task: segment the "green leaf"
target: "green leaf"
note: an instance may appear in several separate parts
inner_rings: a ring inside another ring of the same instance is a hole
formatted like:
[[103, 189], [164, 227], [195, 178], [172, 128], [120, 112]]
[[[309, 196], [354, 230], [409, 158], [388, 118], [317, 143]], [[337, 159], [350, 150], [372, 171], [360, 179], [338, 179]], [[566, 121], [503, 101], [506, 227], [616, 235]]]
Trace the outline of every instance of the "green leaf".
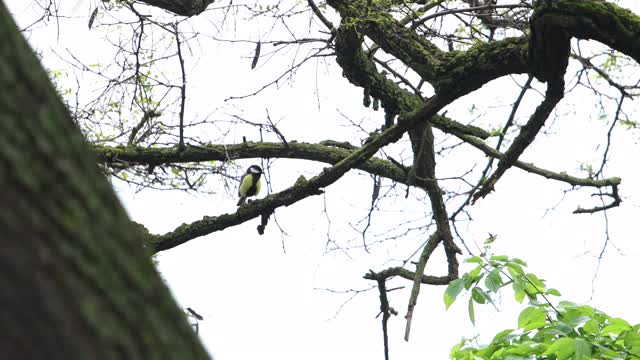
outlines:
[[600, 358], [612, 358], [616, 359], [620, 358], [620, 354], [618, 352], [611, 349], [605, 346], [601, 345], [596, 342], [591, 343], [598, 349], [601, 354], [597, 357]]
[[539, 279], [535, 274], [527, 273], [526, 276], [529, 282], [536, 288], [541, 291], [545, 289], [544, 279]]
[[507, 329], [502, 331], [495, 335], [491, 343], [494, 344], [498, 344], [504, 341], [507, 341], [512, 337], [517, 335], [512, 335], [513, 329]]
[[557, 359], [560, 360], [568, 359], [571, 355], [575, 353], [576, 346], [573, 338], [568, 338], [564, 337], [559, 339], [552, 343], [542, 355], [556, 355]]
[[464, 279], [458, 278], [449, 283], [446, 290], [444, 294], [444, 302], [447, 309], [452, 305], [456, 298], [460, 293], [464, 286]]
[[592, 359], [592, 355], [591, 346], [589, 342], [581, 338], [577, 338], [574, 340], [575, 346], [575, 352], [574, 359], [577, 360], [588, 360]]
[[524, 289], [525, 289], [527, 285], [526, 281], [523, 277], [518, 275], [513, 278], [513, 282], [512, 285], [514, 292], [515, 298], [518, 303], [522, 303], [523, 300], [525, 296], [525, 292]]
[[496, 268], [489, 273], [485, 280], [485, 284], [488, 289], [495, 293], [499, 290], [503, 283], [502, 278], [500, 274], [501, 269], [500, 268]]
[[640, 348], [640, 334], [636, 332], [627, 332], [624, 336], [624, 345], [629, 348]]
[[495, 256], [491, 256], [490, 259], [491, 261], [495, 261], [506, 262], [510, 259], [506, 256], [502, 255], [497, 255]]
[[[464, 286], [466, 290], [468, 290], [473, 286], [477, 284], [484, 276], [484, 274], [479, 274], [480, 270], [482, 269], [482, 265], [478, 265], [478, 267], [468, 274], [463, 274], [463, 279], [465, 282]], [[474, 270], [478, 270], [477, 272]]]
[[575, 303], [567, 301], [562, 301], [558, 304], [557, 308], [562, 311], [566, 311], [565, 312], [573, 309], [577, 309], [579, 306]]
[[476, 302], [480, 304], [486, 304], [488, 300], [490, 302], [491, 302], [491, 298], [487, 295], [485, 291], [478, 287], [474, 287], [472, 290], [472, 299]]
[[573, 327], [561, 321], [555, 321], [550, 324], [550, 326], [539, 331], [545, 333], [542, 335], [551, 335], [559, 337], [566, 337], [572, 335], [575, 331]]
[[631, 328], [630, 324], [624, 320], [619, 318], [612, 318], [610, 324], [605, 326], [602, 330], [602, 333], [607, 334], [620, 335], [623, 331], [630, 330]]
[[562, 321], [568, 324], [572, 327], [576, 327], [591, 320], [591, 315], [587, 312], [581, 311], [580, 309], [576, 310], [570, 311], [561, 315]]
[[512, 277], [516, 277], [524, 274], [524, 271], [521, 265], [515, 263], [509, 262], [505, 264], [506, 265], [509, 272]]
[[537, 307], [526, 307], [520, 314], [518, 320], [518, 327], [526, 331], [539, 328], [545, 326], [546, 316], [546, 312], [543, 308]]
[[557, 289], [551, 288], [544, 293], [547, 295], [561, 296], [561, 294]]
[[600, 324], [597, 320], [593, 319], [587, 321], [582, 328], [584, 331], [590, 334], [599, 334], [600, 330]]
[[466, 343], [466, 340], [463, 339], [453, 347], [452, 348], [450, 352], [450, 358], [457, 358], [455, 359], [459, 358], [456, 356], [462, 348]]
[[467, 259], [463, 262], [470, 263], [482, 263], [482, 258], [478, 256], [474, 256], [472, 257]]
[[[484, 245], [488, 245], [494, 242], [496, 242], [495, 241], [497, 237], [495, 235], [491, 235], [489, 238], [485, 239], [484, 244]], [[498, 134], [497, 135], [501, 135], [500, 130], [498, 130]], [[491, 135], [494, 136], [496, 136], [495, 135]]]
[[469, 317], [473, 325], [475, 326], [475, 314], [473, 302], [474, 302], [472, 298], [470, 298], [469, 301], [468, 307]]
[[477, 266], [473, 269], [474, 270], [469, 271], [469, 276], [471, 279], [475, 279], [480, 280], [479, 274], [480, 276], [480, 271], [482, 271], [482, 264], [481, 264]]
[[[525, 341], [510, 348], [505, 352], [508, 354], [515, 355], [519, 355], [521, 359], [528, 359], [531, 355], [535, 355], [539, 353], [540, 343], [532, 341], [528, 340], [530, 341]], [[510, 357], [513, 358], [515, 357]]]

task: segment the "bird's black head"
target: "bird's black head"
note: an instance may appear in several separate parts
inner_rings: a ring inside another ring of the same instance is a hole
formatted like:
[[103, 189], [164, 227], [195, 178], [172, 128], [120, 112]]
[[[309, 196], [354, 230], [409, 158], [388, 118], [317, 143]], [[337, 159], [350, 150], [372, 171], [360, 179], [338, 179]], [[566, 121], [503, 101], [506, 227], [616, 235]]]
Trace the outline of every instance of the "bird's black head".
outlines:
[[262, 174], [262, 170], [260, 166], [256, 165], [251, 165], [247, 170], [247, 174], [253, 174], [258, 175]]

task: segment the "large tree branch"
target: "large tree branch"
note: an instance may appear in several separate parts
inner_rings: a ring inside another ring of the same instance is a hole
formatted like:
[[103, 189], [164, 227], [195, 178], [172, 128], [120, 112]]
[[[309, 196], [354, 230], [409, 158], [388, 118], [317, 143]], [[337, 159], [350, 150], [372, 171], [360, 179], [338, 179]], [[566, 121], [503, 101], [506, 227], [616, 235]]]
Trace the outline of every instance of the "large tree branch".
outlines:
[[[437, 92], [454, 92], [461, 96], [478, 88], [490, 81], [505, 75], [517, 73], [532, 73], [539, 79], [546, 81], [543, 68], [556, 66], [554, 62], [545, 62], [545, 39], [551, 39], [550, 34], [539, 33], [539, 29], [555, 28], [555, 31], [561, 31], [570, 37], [596, 40], [633, 58], [640, 64], [640, 46], [636, 40], [640, 35], [640, 17], [625, 9], [611, 3], [599, 0], [563, 0], [550, 2], [540, 1], [532, 19], [534, 29], [530, 40], [527, 36], [486, 43], [480, 43], [465, 51], [444, 52], [391, 17], [382, 8], [380, 12], [367, 7], [367, 1], [346, 2], [336, 0], [327, 2], [343, 16], [343, 23], [354, 29], [358, 33], [369, 37], [384, 50], [397, 58], [434, 86]], [[465, 86], [459, 86], [464, 81]]]
[[[334, 165], [352, 154], [358, 148], [348, 149], [334, 146], [335, 142], [328, 141], [317, 144], [290, 142], [286, 144], [262, 142], [258, 143], [248, 142], [240, 144], [232, 144], [197, 146], [187, 146], [182, 150], [175, 148], [112, 147], [108, 146], [95, 145], [94, 150], [98, 156], [98, 162], [105, 165], [120, 168], [124, 168], [136, 165], [142, 165], [155, 166], [176, 163], [203, 162], [208, 161], [222, 161], [251, 158], [284, 158], [308, 160], [323, 162]], [[424, 181], [417, 180], [414, 184], [410, 182], [408, 176], [410, 168], [401, 166], [394, 162], [374, 157], [356, 166], [356, 168], [404, 184], [424, 187]], [[489, 137], [489, 133], [478, 127], [461, 124], [444, 116], [434, 115], [431, 120], [442, 131], [460, 136], [470, 136], [485, 139]]]
[[439, 73], [433, 84], [437, 92], [441, 93], [445, 92], [455, 94], [456, 98], [460, 97], [478, 89], [491, 81], [507, 75], [526, 73], [530, 71], [527, 61], [528, 37], [517, 37], [515, 38], [508, 38], [498, 41], [477, 44], [465, 51], [453, 51], [449, 60], [441, 66]]

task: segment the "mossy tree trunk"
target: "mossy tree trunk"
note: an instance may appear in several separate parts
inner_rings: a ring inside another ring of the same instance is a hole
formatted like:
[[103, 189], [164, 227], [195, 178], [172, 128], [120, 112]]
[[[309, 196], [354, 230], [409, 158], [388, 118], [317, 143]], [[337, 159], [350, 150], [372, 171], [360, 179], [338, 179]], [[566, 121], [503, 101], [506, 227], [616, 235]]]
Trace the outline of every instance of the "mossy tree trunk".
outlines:
[[25, 41], [10, 16], [4, 4], [0, 1], [0, 307], [0, 358], [8, 359], [206, 359], [207, 355], [154, 268], [136, 232], [106, 179], [99, 173], [93, 153], [83, 139], [34, 54]]

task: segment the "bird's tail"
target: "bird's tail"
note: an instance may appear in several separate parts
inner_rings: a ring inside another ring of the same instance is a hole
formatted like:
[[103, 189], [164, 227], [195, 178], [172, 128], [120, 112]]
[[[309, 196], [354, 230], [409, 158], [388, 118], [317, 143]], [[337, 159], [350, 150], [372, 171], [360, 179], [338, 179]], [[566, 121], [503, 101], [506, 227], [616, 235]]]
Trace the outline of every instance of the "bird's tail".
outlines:
[[242, 196], [241, 198], [240, 196], [239, 202], [238, 200], [237, 206], [241, 206], [245, 204], [246, 202], [246, 197]]

